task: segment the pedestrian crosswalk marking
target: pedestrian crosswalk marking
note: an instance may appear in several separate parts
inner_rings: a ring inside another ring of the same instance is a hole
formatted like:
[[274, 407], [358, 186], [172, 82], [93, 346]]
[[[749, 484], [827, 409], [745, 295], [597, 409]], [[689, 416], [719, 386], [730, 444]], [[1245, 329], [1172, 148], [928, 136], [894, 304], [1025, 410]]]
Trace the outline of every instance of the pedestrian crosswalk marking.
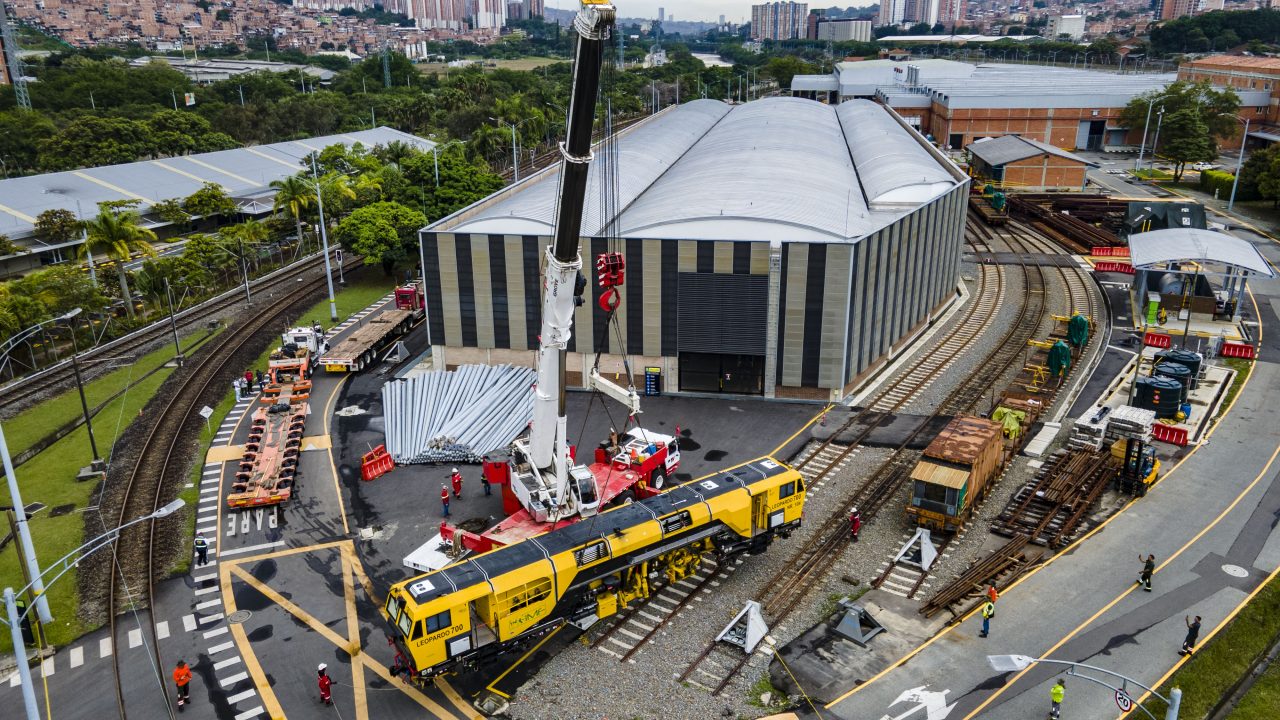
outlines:
[[190, 614], [183, 616], [182, 621], [183, 619], [184, 630], [188, 632], [195, 630], [197, 625], [194, 615]]
[[211, 655], [219, 653], [234, 647], [234, 642], [226, 642], [218, 645], [208, 648], [208, 653]]
[[113, 650], [112, 645], [112, 639], [109, 637], [100, 638], [99, 645], [99, 657], [104, 658], [110, 656]]
[[130, 648], [136, 648], [142, 644], [142, 634], [140, 628], [135, 628], [128, 631], [128, 640]]
[[248, 672], [240, 672], [221, 680], [220, 685], [224, 688], [228, 688], [235, 685], [237, 683], [248, 678]]
[[241, 701], [252, 697], [256, 694], [254, 690], [250, 689], [227, 697], [227, 703], [234, 705]]
[[197, 621], [201, 624], [208, 624], [216, 622], [224, 617], [223, 613], [218, 613], [210, 615], [201, 617]]
[[200, 583], [217, 579], [217, 573], [210, 573], [204, 575], [198, 576], [193, 578], [193, 582]]
[[209, 639], [224, 634], [228, 633], [228, 628], [224, 626], [204, 633], [203, 636], [205, 639]]
[[43, 661], [41, 667], [42, 674], [45, 678], [55, 674], [54, 658], [50, 657]]
[[208, 594], [219, 591], [219, 587], [217, 585], [205, 588], [199, 588], [194, 590], [193, 593], [198, 596]]
[[84, 653], [82, 647], [75, 647], [70, 650], [70, 667], [73, 669], [82, 665], [84, 661]]
[[231, 665], [242, 662], [240, 655], [234, 657], [214, 663], [213, 667], [216, 670], [220, 670]]
[[217, 607], [221, 605], [221, 599], [211, 600], [202, 602], [197, 604], [194, 609], [198, 610], [202, 610], [207, 609], [213, 607]]
[[170, 636], [169, 626], [167, 621], [161, 621], [156, 624], [156, 633], [158, 641], [166, 639]]
[[12, 688], [17, 687], [20, 683], [20, 676], [15, 672], [9, 679], [9, 687]]
[[260, 706], [258, 706], [235, 716], [235, 720], [248, 720], [264, 713], [264, 709]]

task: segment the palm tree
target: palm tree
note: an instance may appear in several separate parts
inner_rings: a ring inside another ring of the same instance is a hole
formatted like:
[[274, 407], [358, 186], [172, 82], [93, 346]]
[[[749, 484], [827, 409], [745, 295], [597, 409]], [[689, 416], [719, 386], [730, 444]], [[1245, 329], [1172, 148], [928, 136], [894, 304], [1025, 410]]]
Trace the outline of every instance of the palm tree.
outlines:
[[405, 159], [417, 154], [418, 150], [406, 142], [399, 140], [393, 140], [385, 145], [382, 152], [384, 159], [388, 162], [400, 167]]
[[135, 313], [128, 284], [126, 264], [135, 251], [152, 258], [156, 254], [150, 243], [156, 241], [156, 233], [140, 225], [141, 216], [134, 210], [109, 211], [104, 209], [96, 218], [85, 223], [87, 235], [85, 243], [81, 247], [81, 254], [104, 254], [115, 261], [121, 291], [128, 317], [133, 320]]
[[303, 242], [300, 219], [301, 215], [315, 200], [315, 185], [299, 176], [295, 175], [278, 180], [273, 180], [268, 184], [277, 191], [273, 203], [273, 212], [279, 212], [285, 208], [295, 220], [298, 242], [300, 247]]
[[331, 215], [337, 215], [345, 206], [347, 201], [357, 199], [356, 191], [352, 188], [351, 177], [337, 172], [330, 172], [320, 177], [319, 181], [321, 196], [328, 208]]

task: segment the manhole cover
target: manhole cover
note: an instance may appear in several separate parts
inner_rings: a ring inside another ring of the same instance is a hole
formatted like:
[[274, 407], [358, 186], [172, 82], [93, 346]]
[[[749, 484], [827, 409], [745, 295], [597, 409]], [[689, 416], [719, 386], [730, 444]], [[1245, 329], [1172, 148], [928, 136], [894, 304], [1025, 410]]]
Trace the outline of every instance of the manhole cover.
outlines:
[[1228, 575], [1239, 578], [1244, 578], [1249, 575], [1249, 571], [1239, 566], [1230, 564], [1225, 564], [1220, 568]]
[[50, 517], [58, 517], [72, 512], [75, 508], [75, 504], [66, 504], [64, 505], [60, 505], [53, 507], [50, 511]]
[[337, 416], [346, 417], [358, 416], [368, 413], [365, 409], [355, 405], [350, 405], [335, 411], [333, 414]]
[[241, 624], [248, 620], [252, 615], [251, 611], [241, 609], [243, 610], [238, 610], [230, 614], [227, 618], [227, 622], [233, 624]]

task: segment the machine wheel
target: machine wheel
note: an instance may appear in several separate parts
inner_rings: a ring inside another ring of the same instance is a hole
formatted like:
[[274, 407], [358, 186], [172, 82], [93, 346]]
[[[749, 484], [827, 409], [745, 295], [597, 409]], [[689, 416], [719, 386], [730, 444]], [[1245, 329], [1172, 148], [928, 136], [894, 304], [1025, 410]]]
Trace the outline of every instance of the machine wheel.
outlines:
[[657, 469], [652, 474], [650, 480], [650, 485], [653, 489], [658, 490], [662, 489], [664, 487], [666, 478], [664, 471], [661, 469]]
[[611, 506], [621, 506], [629, 504], [635, 501], [635, 494], [633, 490], [627, 489], [615, 497], [610, 503]]

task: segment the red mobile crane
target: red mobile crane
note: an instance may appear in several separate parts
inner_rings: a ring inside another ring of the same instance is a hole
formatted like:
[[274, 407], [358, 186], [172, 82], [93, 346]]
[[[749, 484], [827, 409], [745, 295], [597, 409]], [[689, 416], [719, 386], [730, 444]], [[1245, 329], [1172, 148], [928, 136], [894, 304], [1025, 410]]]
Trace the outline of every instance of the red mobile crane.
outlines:
[[[501, 486], [507, 519], [480, 535], [442, 524], [441, 536], [462, 548], [482, 552], [591, 517], [609, 502], [644, 498], [660, 492], [680, 462], [678, 438], [635, 427], [616, 433], [598, 447], [590, 464], [577, 464], [574, 449], [568, 444], [566, 417], [566, 351], [572, 329], [574, 308], [581, 304], [586, 285], [578, 252], [591, 153], [591, 137], [606, 43], [615, 28], [616, 10], [607, 0], [583, 0], [573, 25], [578, 37], [565, 141], [561, 145], [560, 197], [553, 242], [547, 249], [542, 317], [532, 424], [529, 435], [513, 442], [508, 462], [485, 462], [484, 471], [490, 482]], [[603, 293], [600, 306], [611, 318], [618, 305], [617, 287], [624, 282], [625, 264], [620, 253], [604, 253], [596, 262]], [[627, 406], [631, 422], [640, 412], [639, 396], [629, 380], [626, 388], [606, 379], [594, 367], [588, 376], [591, 388]]]

